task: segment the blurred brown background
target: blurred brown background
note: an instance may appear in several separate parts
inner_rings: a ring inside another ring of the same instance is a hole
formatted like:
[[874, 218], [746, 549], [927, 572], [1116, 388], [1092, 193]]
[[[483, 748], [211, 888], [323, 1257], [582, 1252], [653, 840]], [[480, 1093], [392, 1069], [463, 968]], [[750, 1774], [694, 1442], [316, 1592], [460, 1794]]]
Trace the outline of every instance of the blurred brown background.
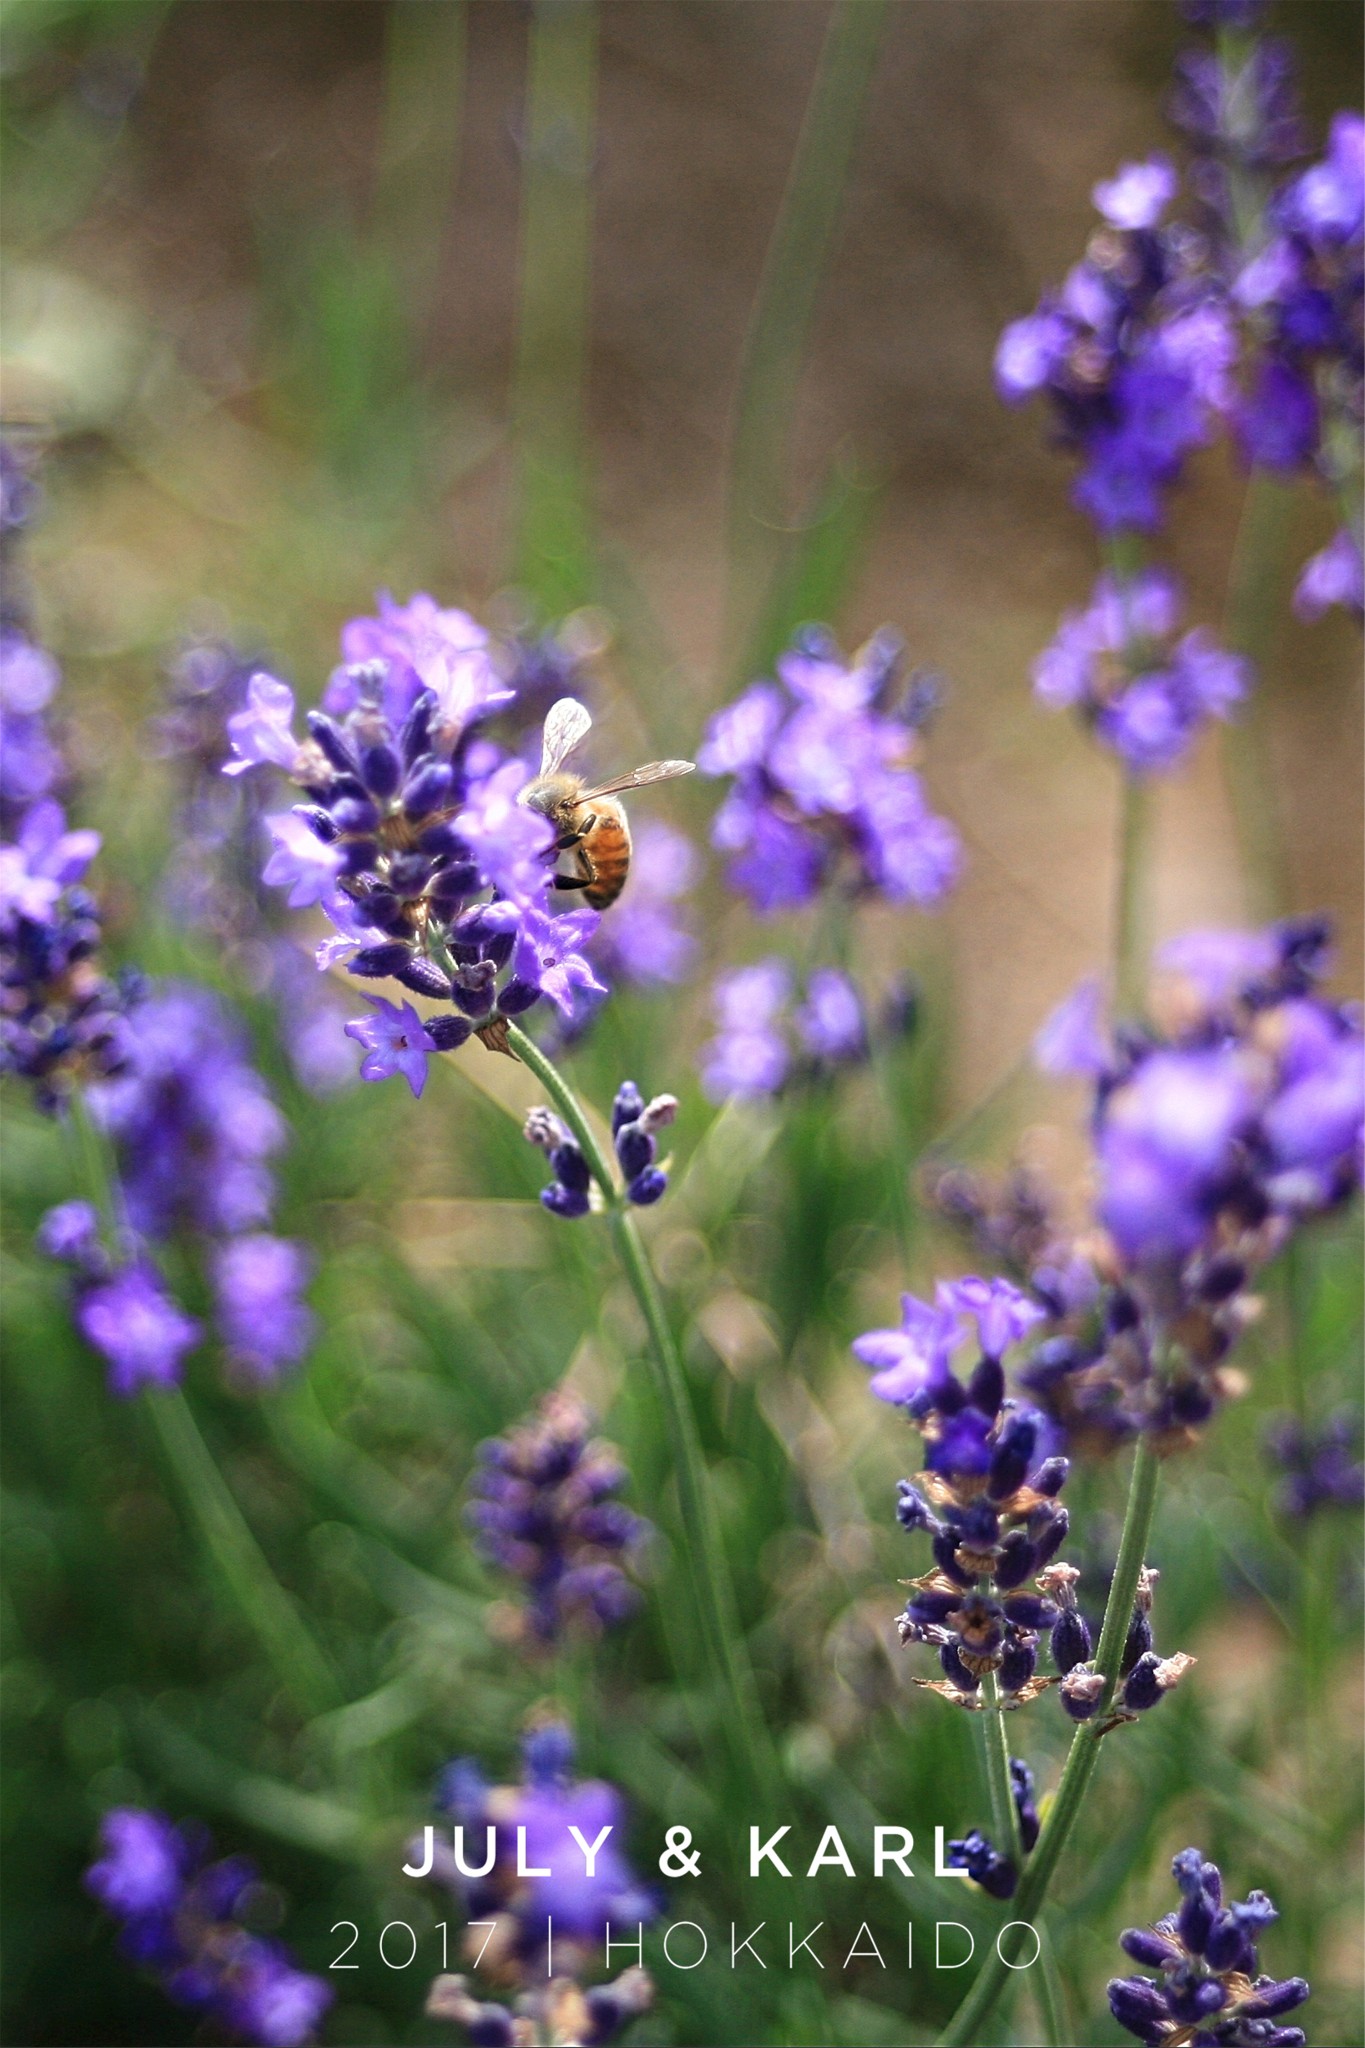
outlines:
[[[156, 787], [133, 741], [157, 690], [157, 652], [193, 621], [272, 650], [309, 697], [333, 658], [336, 628], [381, 582], [483, 607], [509, 581], [509, 397], [516, 319], [528, 16], [516, 0], [472, 0], [463, 19], [429, 4], [407, 26], [416, 85], [404, 120], [382, 114], [390, 9], [376, 0], [197, 0], [170, 10], [105, 6], [74, 40], [11, 28], [7, 307], [8, 406], [56, 413], [65, 433], [33, 559], [43, 622], [79, 689], [116, 695], [122, 733], [98, 740], [110, 814], [135, 822]], [[1161, 103], [1182, 26], [1173, 7], [1131, 0], [899, 0], [892, 9], [801, 377], [793, 502], [798, 511], [839, 456], [868, 491], [868, 544], [838, 624], [850, 642], [890, 619], [951, 687], [930, 752], [930, 786], [967, 838], [970, 867], [943, 920], [959, 999], [953, 1087], [966, 1100], [1009, 1064], [1049, 1003], [1102, 956], [1110, 911], [1115, 775], [1076, 730], [1032, 707], [1027, 667], [1096, 570], [1091, 532], [1068, 504], [1069, 464], [1046, 449], [1039, 415], [1007, 413], [992, 392], [995, 335], [1080, 254], [1090, 223], [1089, 187], [1121, 158], [1172, 146]], [[827, 22], [825, 0], [609, 0], [601, 7], [587, 441], [611, 609], [631, 613], [631, 678], [647, 728], [684, 745], [732, 679], [720, 670], [727, 446], [744, 337]], [[1277, 632], [1268, 678], [1275, 784], [1297, 905], [1336, 912], [1347, 979], [1360, 970], [1360, 674], [1354, 630], [1338, 619]], [[1245, 914], [1216, 738], [1161, 788], [1156, 920], [1162, 931]], [[1192, 588], [1192, 619], [1216, 625], [1244, 485], [1223, 450], [1196, 461], [1169, 539]], [[1297, 37], [1314, 135], [1358, 74], [1359, 16], [1350, 0], [1301, 0], [1276, 23]], [[366, 267], [366, 237], [378, 223], [404, 255], [398, 281], [420, 305], [404, 415], [377, 416], [364, 366], [384, 361], [383, 292]], [[1284, 576], [1331, 530], [1328, 508], [1306, 485], [1294, 494]], [[349, 390], [345, 351], [370, 315], [379, 319]]]

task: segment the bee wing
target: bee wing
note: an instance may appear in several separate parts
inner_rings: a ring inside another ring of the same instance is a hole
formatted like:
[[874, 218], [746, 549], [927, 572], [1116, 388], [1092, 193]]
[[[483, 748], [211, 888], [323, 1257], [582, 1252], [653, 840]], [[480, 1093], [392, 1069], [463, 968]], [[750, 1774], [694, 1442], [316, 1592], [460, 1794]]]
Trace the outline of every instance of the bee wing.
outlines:
[[579, 801], [586, 802], [592, 799], [655, 783], [677, 778], [693, 772], [696, 764], [690, 761], [673, 759], [647, 763], [627, 773], [583, 792]]
[[557, 700], [550, 708], [544, 723], [540, 772], [541, 777], [554, 774], [585, 737], [592, 723], [590, 714], [578, 700], [568, 697]]

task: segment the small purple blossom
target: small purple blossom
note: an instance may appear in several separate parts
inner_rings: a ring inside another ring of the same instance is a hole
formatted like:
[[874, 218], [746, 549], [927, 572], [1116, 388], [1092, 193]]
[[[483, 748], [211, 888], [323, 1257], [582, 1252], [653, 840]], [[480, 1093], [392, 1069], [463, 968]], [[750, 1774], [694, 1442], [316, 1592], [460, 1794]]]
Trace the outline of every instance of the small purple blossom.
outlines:
[[875, 637], [848, 662], [825, 630], [810, 627], [777, 662], [779, 684], [759, 683], [712, 718], [697, 760], [704, 773], [736, 778], [713, 824], [713, 842], [732, 857], [729, 878], [762, 914], [799, 906], [842, 875], [854, 889], [878, 892], [893, 902], [927, 905], [940, 899], [955, 880], [961, 856], [956, 832], [930, 809], [914, 765], [918, 750], [918, 698], [890, 706], [900, 654], [900, 641], [888, 632]]
[[499, 893], [527, 906], [537, 904], [545, 894], [548, 872], [545, 863], [553, 842], [553, 829], [546, 818], [517, 802], [528, 778], [523, 764], [513, 759], [471, 788], [466, 808], [455, 819], [455, 829], [467, 842], [478, 847], [481, 867]]
[[345, 1032], [367, 1051], [360, 1070], [362, 1080], [375, 1081], [399, 1075], [406, 1080], [414, 1097], [420, 1097], [425, 1086], [428, 1056], [439, 1048], [412, 1005], [406, 1002], [396, 1006], [383, 997], [366, 996], [376, 1015], [352, 1020], [345, 1025]]
[[39, 1249], [49, 1258], [81, 1268], [93, 1269], [99, 1260], [100, 1217], [92, 1204], [82, 1199], [72, 1199], [51, 1207], [40, 1220], [35, 1239]]
[[199, 1343], [203, 1330], [166, 1292], [158, 1276], [146, 1262], [137, 1262], [83, 1290], [77, 1299], [76, 1322], [83, 1337], [108, 1363], [110, 1392], [122, 1398], [130, 1397], [144, 1386], [173, 1386], [182, 1377], [184, 1355]]
[[245, 708], [226, 719], [226, 732], [233, 756], [223, 764], [223, 774], [237, 776], [256, 766], [272, 765], [291, 775], [299, 764], [302, 747], [292, 731], [295, 705], [293, 692], [288, 685], [262, 671], [251, 675], [247, 687]]
[[969, 1275], [957, 1280], [939, 1284], [935, 1294], [939, 1304], [959, 1315], [975, 1320], [981, 1349], [985, 1357], [997, 1360], [1045, 1317], [1045, 1310], [1011, 1282], [1000, 1278], [984, 1279]]
[[939, 1300], [933, 1306], [908, 1293], [902, 1295], [902, 1318], [900, 1328], [870, 1331], [855, 1339], [851, 1347], [855, 1356], [874, 1371], [869, 1390], [879, 1399], [903, 1406], [931, 1394], [949, 1378], [949, 1362], [961, 1336], [960, 1318], [951, 1305]]
[[262, 874], [268, 886], [287, 889], [289, 906], [299, 909], [328, 901], [344, 865], [340, 849], [320, 839], [307, 821], [293, 812], [271, 814], [264, 821], [274, 848]]
[[1143, 162], [1125, 164], [1113, 179], [1096, 183], [1092, 197], [1097, 210], [1116, 228], [1128, 231], [1153, 228], [1176, 195], [1179, 181], [1174, 167], [1165, 157], [1155, 157]]
[[1084, 1075], [1093, 1077], [1108, 1071], [1113, 1062], [1113, 1048], [1106, 1022], [1107, 999], [1104, 984], [1098, 976], [1085, 977], [1049, 1015], [1033, 1041], [1034, 1056], [1042, 1072], [1053, 1075]]
[[91, 1114], [115, 1143], [124, 1202], [134, 1231], [158, 1242], [181, 1226], [223, 1237], [259, 1227], [268, 1220], [276, 1189], [267, 1163], [286, 1141], [287, 1127], [261, 1076], [252, 1065], [242, 1027], [221, 997], [189, 984], [168, 983], [149, 993], [130, 1015], [127, 1072], [90, 1090]]
[[1085, 612], [1066, 614], [1053, 643], [1038, 658], [1034, 667], [1034, 693], [1049, 709], [1075, 708], [1134, 773], [1160, 771], [1177, 765], [1208, 718], [1227, 719], [1246, 693], [1250, 674], [1247, 662], [1221, 649], [1203, 628], [1172, 638], [1180, 606], [1174, 580], [1163, 570], [1141, 570], [1124, 584], [1101, 574]]
[[712, 1100], [751, 1099], [775, 1093], [785, 1078], [791, 1061], [784, 1037], [775, 1026], [790, 996], [791, 978], [785, 963], [772, 959], [726, 973], [717, 980], [713, 994], [720, 1033], [702, 1050], [701, 1071], [704, 1090]]
[[1318, 620], [1331, 608], [1338, 607], [1358, 617], [1365, 611], [1365, 576], [1359, 544], [1349, 529], [1342, 528], [1325, 547], [1309, 559], [1302, 571], [1294, 593], [1293, 606], [1297, 616], [1308, 623]]
[[807, 1050], [818, 1059], [833, 1062], [859, 1060], [867, 1053], [867, 1028], [858, 991], [848, 976], [833, 967], [814, 971], [807, 982], [805, 1002], [793, 1018], [799, 1038]]
[[167, 1912], [179, 1898], [189, 1860], [186, 1845], [178, 1830], [159, 1814], [135, 1808], [115, 1808], [105, 1815], [99, 1832], [103, 1854], [85, 1873], [85, 1886], [108, 1912], [126, 1918]]
[[253, 1380], [267, 1385], [304, 1358], [314, 1333], [316, 1320], [303, 1299], [312, 1263], [301, 1245], [260, 1231], [231, 1240], [216, 1251], [213, 1266], [218, 1329], [233, 1361]]
[[573, 1017], [576, 993], [604, 995], [608, 992], [596, 978], [590, 964], [578, 949], [589, 940], [600, 922], [598, 913], [586, 908], [552, 917], [529, 905], [523, 908], [511, 963], [513, 981], [548, 997], [564, 1017]]

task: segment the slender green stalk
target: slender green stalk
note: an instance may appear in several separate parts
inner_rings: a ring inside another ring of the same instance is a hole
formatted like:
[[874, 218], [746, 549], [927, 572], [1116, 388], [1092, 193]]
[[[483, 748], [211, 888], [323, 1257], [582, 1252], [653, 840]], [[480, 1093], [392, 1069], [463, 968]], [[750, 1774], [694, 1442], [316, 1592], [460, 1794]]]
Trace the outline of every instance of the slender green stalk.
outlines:
[[1148, 942], [1146, 910], [1147, 882], [1147, 848], [1150, 832], [1152, 793], [1149, 785], [1136, 775], [1126, 771], [1123, 778], [1114, 929], [1114, 946], [1119, 1014], [1130, 1015], [1140, 1007], [1145, 985]]
[[729, 518], [729, 582], [726, 608], [725, 661], [737, 672], [745, 669], [754, 634], [765, 610], [765, 594], [780, 564], [789, 509], [786, 500], [790, 432], [805, 346], [888, 8], [886, 0], [835, 0], [787, 183], [765, 261], [741, 367], [732, 454]]
[[580, 1102], [556, 1067], [523, 1031], [511, 1024], [508, 1043], [546, 1089], [576, 1139], [605, 1200], [613, 1243], [648, 1330], [647, 1358], [675, 1456], [680, 1510], [693, 1568], [690, 1577], [709, 1663], [726, 1696], [726, 1733], [741, 1769], [767, 1787], [775, 1783], [776, 1767], [767, 1730], [761, 1718], [753, 1677], [743, 1645], [728, 1567], [706, 1477], [703, 1456], [680, 1357], [651, 1266], [631, 1211], [622, 1199], [608, 1157]]
[[343, 1696], [332, 1669], [287, 1594], [274, 1575], [203, 1438], [185, 1396], [178, 1387], [150, 1392], [143, 1405], [212, 1561], [291, 1697], [302, 1713], [312, 1718], [341, 1706]]
[[591, 595], [583, 437], [592, 210], [591, 171], [594, 135], [598, 15], [592, 0], [536, 0], [531, 19], [521, 227], [521, 293], [514, 381], [517, 459], [515, 575], [546, 612], [570, 610]]
[[[1159, 1459], [1149, 1437], [1138, 1438], [1118, 1556], [1095, 1660], [1095, 1668], [1107, 1681], [1095, 1716], [1077, 1728], [1048, 1817], [1009, 1908], [1017, 1923], [1031, 1923], [1039, 1913], [1058, 1864], [1078, 1818], [1097, 1758], [1100, 1733], [1117, 1684], [1119, 1663], [1127, 1634], [1154, 1513], [1159, 1472]], [[999, 1998], [1025, 1938], [1026, 1926], [1018, 1925], [993, 1951], [939, 2040], [938, 2048], [977, 2048], [981, 2028]]]
[[[149, 1391], [142, 1403], [209, 1554], [284, 1685], [304, 1715], [315, 1716], [341, 1705], [342, 1697], [335, 1675], [285, 1590], [280, 1586], [208, 1449], [180, 1388]], [[99, 1216], [106, 1248], [115, 1253], [120, 1233], [119, 1194], [105, 1139], [93, 1121], [81, 1090], [74, 1090], [68, 1105], [69, 1126], [74, 1138], [82, 1183]]]
[[1067, 2048], [1072, 2036], [1067, 2017], [1065, 1991], [1057, 1964], [1055, 1948], [1050, 1931], [1040, 1926], [1039, 1931], [1041, 1944], [1037, 1979], [1034, 1987], [1049, 2048]]
[[997, 1676], [989, 1671], [981, 1682], [986, 1709], [975, 1718], [982, 1733], [995, 1841], [1014, 1863], [1016, 1871], [1023, 1871], [1024, 1857], [1018, 1811], [1011, 1784], [1008, 1748]]
[[384, 88], [371, 232], [401, 279], [405, 307], [416, 338], [428, 324], [440, 270], [442, 247], [451, 211], [464, 105], [466, 17], [464, 0], [396, 0], [388, 10], [385, 35]]
[[1293, 500], [1291, 490], [1281, 481], [1257, 471], [1248, 481], [1229, 574], [1223, 633], [1228, 649], [1245, 657], [1252, 665], [1250, 694], [1223, 739], [1224, 773], [1240, 848], [1250, 915], [1259, 920], [1282, 915], [1289, 903], [1289, 883], [1280, 809], [1271, 754], [1271, 696], [1268, 679], [1285, 594], [1283, 566]]

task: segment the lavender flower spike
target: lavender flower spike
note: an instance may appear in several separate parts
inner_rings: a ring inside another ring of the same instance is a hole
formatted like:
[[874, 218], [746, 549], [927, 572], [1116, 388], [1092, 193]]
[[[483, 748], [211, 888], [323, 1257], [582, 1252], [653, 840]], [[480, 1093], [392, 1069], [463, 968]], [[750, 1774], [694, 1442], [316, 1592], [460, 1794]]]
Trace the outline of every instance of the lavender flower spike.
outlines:
[[122, 1925], [120, 1947], [127, 1960], [151, 1974], [170, 1998], [207, 2023], [215, 2036], [260, 2048], [308, 2048], [335, 1994], [325, 1979], [297, 1970], [282, 1946], [249, 1931], [243, 1920], [258, 1876], [247, 1858], [236, 1857], [206, 1864], [204, 1847], [161, 1815], [134, 1807], [107, 1813], [101, 1827], [101, 1855], [86, 1872], [86, 1887]]
[[549, 1647], [579, 1628], [596, 1635], [623, 1622], [635, 1610], [639, 1595], [626, 1570], [649, 1535], [649, 1524], [623, 1506], [617, 1497], [627, 1484], [627, 1474], [613, 1446], [590, 1436], [590, 1416], [572, 1393], [558, 1391], [544, 1398], [535, 1417], [481, 1447], [466, 1515], [482, 1557], [520, 1581], [525, 1593], [512, 1634], [536, 1648]]
[[1171, 1867], [1182, 1898], [1177, 1908], [1150, 1927], [1127, 1929], [1120, 1945], [1135, 1961], [1160, 1973], [1159, 1981], [1137, 1975], [1109, 1982], [1109, 2008], [1120, 2025], [1143, 2041], [1154, 2044], [1172, 2038], [1222, 2043], [1224, 2048], [1304, 2048], [1304, 2031], [1276, 2023], [1309, 1997], [1309, 1985], [1301, 1978], [1276, 1980], [1259, 1972], [1257, 1946], [1262, 1932], [1279, 1916], [1266, 1894], [1253, 1890], [1244, 1903], [1226, 1903], [1221, 1872], [1193, 1847], [1176, 1856]]

